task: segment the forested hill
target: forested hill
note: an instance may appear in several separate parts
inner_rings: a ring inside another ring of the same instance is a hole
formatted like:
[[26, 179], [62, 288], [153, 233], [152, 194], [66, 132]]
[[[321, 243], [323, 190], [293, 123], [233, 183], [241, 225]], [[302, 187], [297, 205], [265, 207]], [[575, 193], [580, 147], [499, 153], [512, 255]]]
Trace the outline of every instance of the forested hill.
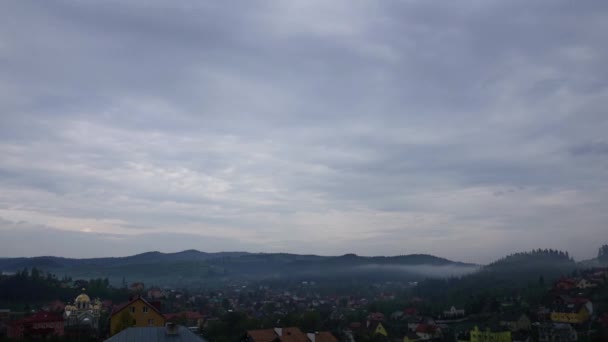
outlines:
[[530, 270], [535, 270], [546, 268], [573, 268], [576, 266], [576, 262], [569, 256], [568, 252], [550, 249], [543, 250], [540, 249], [532, 251], [512, 254], [498, 260], [486, 266], [483, 270], [490, 271], [503, 271], [518, 272]]
[[294, 278], [359, 277], [376, 277], [389, 279], [420, 280], [426, 277], [449, 276], [460, 275], [476, 271], [480, 266], [458, 262], [425, 254], [417, 254], [386, 257], [368, 257], [351, 254], [336, 256], [303, 255], [284, 253], [253, 253], [237, 252], [207, 253], [193, 250], [176, 253], [150, 252], [127, 257], [111, 258], [76, 259], [54, 257], [45, 257], [0, 259], [0, 270], [12, 272], [34, 267], [60, 275], [88, 278], [107, 277], [115, 281], [126, 277], [130, 280], [147, 280], [162, 284], [176, 279], [184, 283], [222, 279], [246, 278], [251, 279], [286, 277]]
[[458, 278], [453, 278], [445, 280], [434, 280], [430, 279], [420, 284], [417, 290], [420, 295], [433, 297], [437, 300], [451, 300], [462, 297], [463, 293], [501, 296], [529, 291], [539, 294], [544, 293], [544, 287], [560, 277], [565, 276], [582, 267], [571, 258], [567, 252], [555, 250], [540, 250], [512, 254], [483, 267], [477, 272]]

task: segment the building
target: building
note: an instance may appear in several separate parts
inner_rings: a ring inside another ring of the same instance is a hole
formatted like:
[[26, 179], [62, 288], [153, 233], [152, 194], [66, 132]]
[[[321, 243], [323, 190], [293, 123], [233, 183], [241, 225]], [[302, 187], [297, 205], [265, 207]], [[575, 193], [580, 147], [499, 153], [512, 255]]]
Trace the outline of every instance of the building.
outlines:
[[164, 314], [166, 322], [172, 322], [178, 324], [184, 324], [190, 327], [195, 326], [200, 327], [204, 322], [204, 317], [201, 313], [194, 311], [185, 311], [181, 312]]
[[412, 332], [408, 332], [405, 336], [404, 335], [403, 342], [417, 342], [421, 340], [421, 339], [417, 334]]
[[531, 321], [527, 315], [522, 313], [510, 312], [512, 313], [507, 313], [503, 314], [500, 318], [500, 325], [507, 328], [512, 332], [521, 331], [529, 331], [531, 328]]
[[599, 285], [584, 278], [582, 279], [581, 279], [577, 282], [576, 287], [579, 289], [584, 289], [595, 288]]
[[336, 338], [329, 332], [319, 332], [304, 334], [298, 327], [288, 327], [284, 328], [264, 329], [247, 331], [246, 335], [243, 341], [248, 342], [338, 342]]
[[65, 330], [68, 335], [76, 335], [81, 336], [83, 332], [87, 334], [96, 335], [99, 329], [99, 324], [101, 308], [101, 303], [98, 299], [93, 302], [91, 301], [90, 297], [83, 292], [75, 298], [74, 305], [66, 305], [64, 308], [63, 316], [65, 324]]
[[64, 336], [64, 322], [63, 318], [60, 314], [42, 311], [41, 311], [31, 316], [15, 321], [9, 323], [7, 331], [7, 335], [9, 338], [20, 339], [35, 339], [42, 338], [42, 339], [53, 336]]
[[448, 310], [444, 310], [443, 313], [443, 317], [446, 318], [450, 318], [463, 317], [465, 314], [465, 310], [463, 309], [458, 309], [454, 306], [453, 306]]
[[558, 323], [580, 324], [586, 322], [590, 317], [593, 311], [591, 302], [587, 301], [588, 302], [569, 303], [561, 305], [554, 310], [550, 315], [551, 321]]
[[421, 323], [416, 327], [415, 332], [418, 337], [422, 340], [429, 340], [437, 338], [440, 338], [442, 335], [440, 327], [436, 325], [432, 324], [427, 324]]
[[326, 331], [321, 331], [323, 332], [307, 333], [306, 335], [307, 337], [309, 342], [338, 342], [338, 341], [335, 336], [331, 333]]
[[374, 321], [372, 322], [368, 321], [367, 323], [367, 327], [371, 334], [371, 335], [376, 336], [381, 335], [387, 337], [388, 337], [388, 333], [384, 326], [383, 326], [382, 322], [378, 321]]
[[538, 342], [573, 342], [578, 340], [578, 336], [576, 330], [572, 328], [571, 324], [557, 323], [546, 323], [538, 325]]
[[173, 323], [168, 323], [166, 327], [131, 327], [124, 330], [104, 341], [107, 342], [130, 342], [134, 341], [161, 342], [170, 341], [174, 342], [178, 341], [183, 342], [205, 342], [205, 340], [195, 334], [185, 327], [172, 324]]
[[110, 328], [111, 336], [126, 328], [131, 327], [146, 327], [150, 326], [157, 327], [163, 327], [165, 324], [165, 318], [160, 311], [158, 306], [153, 305], [141, 297], [137, 296], [129, 302], [119, 307], [112, 312], [110, 319]]
[[470, 342], [511, 342], [512, 340], [511, 331], [501, 328], [496, 327], [494, 328], [479, 329], [476, 325], [473, 330], [470, 331]]

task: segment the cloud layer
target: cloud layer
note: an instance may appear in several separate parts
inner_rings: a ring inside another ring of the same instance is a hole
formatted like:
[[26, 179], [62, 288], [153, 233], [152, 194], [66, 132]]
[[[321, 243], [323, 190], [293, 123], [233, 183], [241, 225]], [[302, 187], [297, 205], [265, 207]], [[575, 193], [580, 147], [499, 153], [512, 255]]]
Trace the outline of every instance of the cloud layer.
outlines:
[[[164, 2], [131, 0], [98, 3], [8, 1], [0, 9], [0, 218], [0, 251], [5, 256], [52, 254], [71, 256], [126, 255], [149, 250], [175, 251], [179, 249], [277, 251], [307, 253], [380, 255], [428, 253], [465, 261], [487, 262], [511, 252], [541, 247], [567, 249], [577, 258], [593, 257], [599, 245], [608, 241], [608, 113], [608, 49], [603, 41], [608, 30], [608, 4], [603, 1], [578, 2], [564, 1], [472, 1], [455, 3], [346, 1]], [[15, 246], [16, 241], [37, 237], [39, 241]]]

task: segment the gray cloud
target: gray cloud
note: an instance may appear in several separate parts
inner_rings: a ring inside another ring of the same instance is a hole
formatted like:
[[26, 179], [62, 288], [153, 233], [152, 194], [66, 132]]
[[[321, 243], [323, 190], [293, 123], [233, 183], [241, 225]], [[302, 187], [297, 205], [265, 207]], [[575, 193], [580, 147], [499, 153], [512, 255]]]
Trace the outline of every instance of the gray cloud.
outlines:
[[[607, 240], [604, 209], [608, 191], [604, 140], [608, 122], [605, 110], [608, 99], [607, 49], [603, 43], [608, 21], [608, 6], [602, 0], [579, 3], [564, 1], [490, 1], [465, 3], [314, 1], [276, 2], [168, 3], [132, 1], [89, 4], [67, 1], [48, 3], [10, 1], [3, 4], [0, 18], [0, 216], [12, 222], [24, 221], [96, 240], [99, 234], [141, 235], [147, 250], [158, 249], [149, 234], [182, 234], [240, 241], [222, 246], [328, 254], [397, 254], [421, 252], [484, 263], [516, 249], [541, 247], [564, 248], [580, 259], [594, 255], [596, 246]], [[99, 254], [124, 254], [133, 249], [117, 244]]]

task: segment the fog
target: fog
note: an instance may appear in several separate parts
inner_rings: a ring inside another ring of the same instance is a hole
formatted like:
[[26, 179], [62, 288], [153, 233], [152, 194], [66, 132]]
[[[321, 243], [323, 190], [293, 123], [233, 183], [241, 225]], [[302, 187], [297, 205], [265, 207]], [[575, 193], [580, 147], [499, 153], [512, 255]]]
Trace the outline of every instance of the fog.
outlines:
[[462, 265], [458, 266], [454, 265], [389, 265], [370, 264], [356, 267], [357, 270], [369, 272], [381, 271], [386, 272], [396, 272], [400, 273], [421, 275], [427, 277], [439, 278], [458, 277], [473, 273], [479, 270], [482, 267], [478, 265]]

